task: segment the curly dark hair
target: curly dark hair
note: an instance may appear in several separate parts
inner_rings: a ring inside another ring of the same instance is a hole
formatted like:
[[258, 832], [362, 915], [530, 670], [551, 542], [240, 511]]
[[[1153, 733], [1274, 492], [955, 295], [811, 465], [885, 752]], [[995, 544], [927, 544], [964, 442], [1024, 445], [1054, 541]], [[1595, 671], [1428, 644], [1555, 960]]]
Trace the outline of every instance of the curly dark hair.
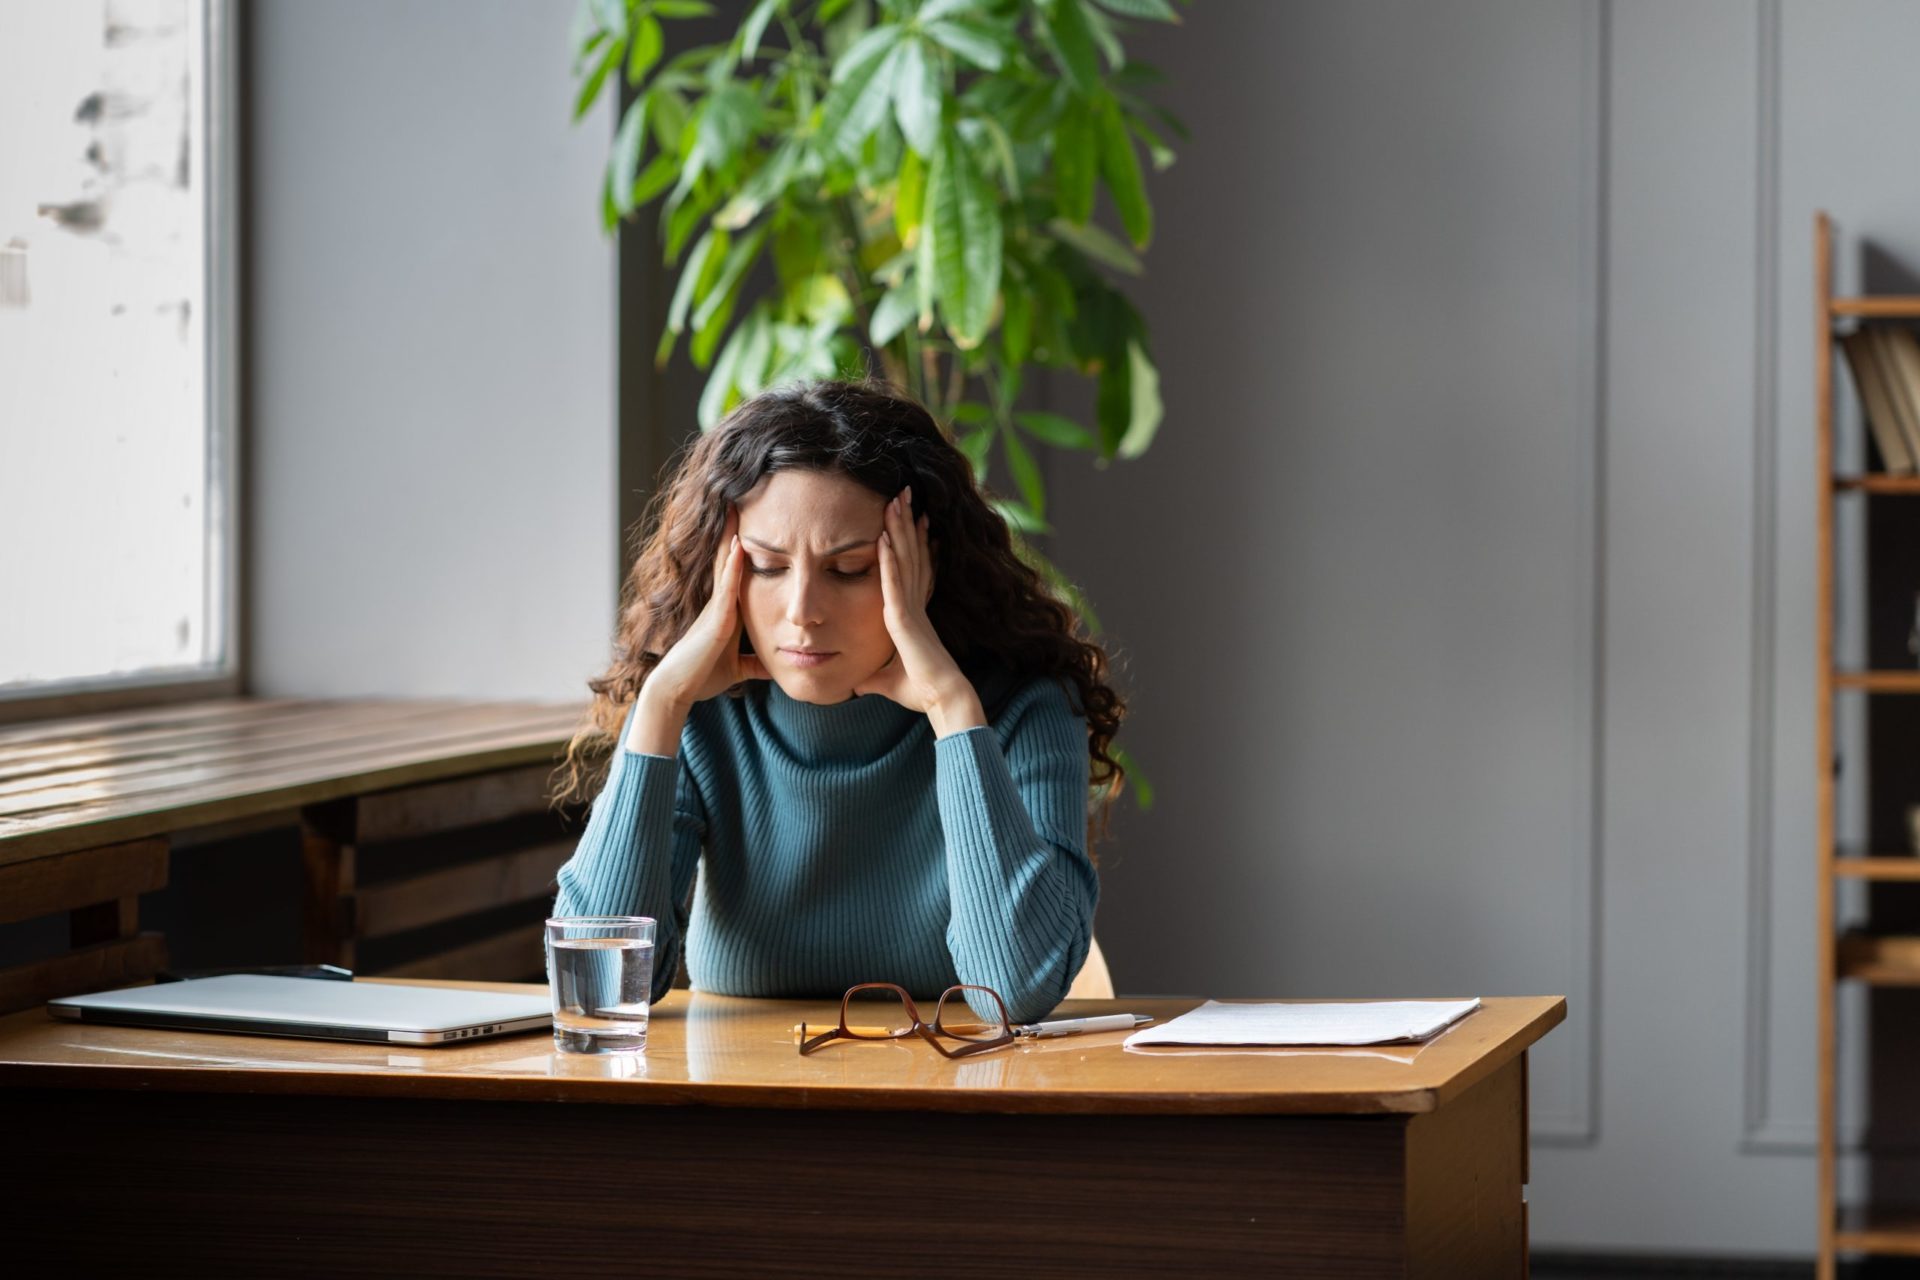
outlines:
[[1078, 617], [1019, 556], [1005, 520], [987, 503], [968, 462], [922, 405], [882, 380], [795, 383], [754, 396], [682, 451], [644, 521], [645, 539], [626, 583], [611, 666], [588, 684], [594, 694], [586, 723], [569, 744], [556, 799], [585, 801], [599, 785], [628, 709], [664, 653], [687, 632], [710, 595], [716, 554], [729, 510], [772, 473], [795, 469], [843, 474], [887, 500], [911, 485], [914, 517], [928, 515], [937, 587], [927, 605], [928, 618], [955, 661], [971, 673], [996, 667], [1015, 679], [1052, 676], [1070, 683], [1087, 725], [1090, 777], [1103, 809], [1123, 787], [1125, 771], [1109, 750], [1126, 710], [1123, 698], [1107, 684], [1108, 658], [1101, 646], [1080, 634]]

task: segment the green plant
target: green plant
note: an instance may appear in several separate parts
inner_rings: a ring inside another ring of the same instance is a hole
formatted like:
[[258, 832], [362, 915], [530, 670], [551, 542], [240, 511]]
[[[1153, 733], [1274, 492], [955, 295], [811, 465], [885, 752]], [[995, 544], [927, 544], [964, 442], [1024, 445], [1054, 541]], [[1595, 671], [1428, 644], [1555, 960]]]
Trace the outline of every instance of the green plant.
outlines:
[[[1146, 326], [1115, 280], [1139, 274], [1154, 222], [1139, 155], [1163, 170], [1175, 157], [1158, 129], [1185, 138], [1181, 122], [1140, 95], [1160, 77], [1124, 52], [1125, 20], [1178, 21], [1169, 0], [756, 0], [730, 40], [666, 56], [662, 21], [712, 15], [706, 0], [584, 0], [576, 26], [577, 120], [618, 77], [630, 87], [606, 170], [602, 213], [610, 230], [658, 198], [662, 258], [679, 272], [656, 361], [664, 367], [685, 334], [694, 363], [709, 373], [698, 411], [704, 429], [742, 399], [783, 380], [866, 373], [872, 359], [948, 427], [984, 482], [996, 446], [1017, 494], [997, 503], [1018, 534], [1050, 533], [1037, 445], [1089, 453], [1101, 464], [1145, 452], [1163, 417]], [[1096, 381], [1094, 423], [1017, 407], [1029, 368], [1065, 369]], [[1043, 555], [1029, 558], [1095, 630], [1099, 624], [1079, 591]], [[1099, 189], [1105, 188], [1123, 236], [1094, 220]]]

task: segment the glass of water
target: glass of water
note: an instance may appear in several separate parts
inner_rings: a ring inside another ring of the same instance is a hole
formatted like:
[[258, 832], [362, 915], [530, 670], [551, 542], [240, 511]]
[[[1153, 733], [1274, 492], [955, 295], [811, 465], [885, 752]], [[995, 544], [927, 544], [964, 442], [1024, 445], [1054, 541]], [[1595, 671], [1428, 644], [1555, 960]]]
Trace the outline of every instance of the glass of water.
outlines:
[[647, 1037], [656, 922], [652, 918], [627, 916], [554, 917], [545, 921], [548, 968], [553, 1005], [553, 1030], [556, 1050], [571, 1053], [615, 1053], [644, 1051]]

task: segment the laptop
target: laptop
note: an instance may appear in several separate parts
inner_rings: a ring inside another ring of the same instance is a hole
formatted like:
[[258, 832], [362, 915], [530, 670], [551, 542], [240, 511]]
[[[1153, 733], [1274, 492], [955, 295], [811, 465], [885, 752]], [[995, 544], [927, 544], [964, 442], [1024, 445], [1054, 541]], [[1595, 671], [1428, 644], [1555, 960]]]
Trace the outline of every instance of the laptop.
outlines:
[[73, 1021], [261, 1035], [415, 1045], [438, 1045], [544, 1028], [552, 1024], [549, 994], [524, 995], [499, 992], [261, 975], [226, 975], [56, 999], [47, 1004], [52, 1017]]

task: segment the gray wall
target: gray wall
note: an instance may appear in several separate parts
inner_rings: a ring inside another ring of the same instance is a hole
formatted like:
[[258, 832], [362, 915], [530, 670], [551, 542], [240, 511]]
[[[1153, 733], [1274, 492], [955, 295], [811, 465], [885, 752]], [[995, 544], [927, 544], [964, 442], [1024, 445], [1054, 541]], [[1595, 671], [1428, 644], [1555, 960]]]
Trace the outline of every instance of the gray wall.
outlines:
[[249, 560], [250, 687], [263, 694], [576, 698], [609, 645], [616, 578], [613, 247], [599, 232], [597, 195], [612, 108], [572, 126], [569, 25], [574, 0], [267, 1], [250, 5], [250, 247]]
[[1861, 237], [1920, 265], [1920, 173], [1897, 159], [1920, 114], [1909, 65], [1920, 44], [1920, 6], [1862, 2], [1536, 3], [1532, 0], [1258, 3], [1205, 3], [1138, 46], [1195, 132], [1174, 170], [1153, 180], [1160, 225], [1139, 294], [1162, 369], [1168, 421], [1148, 457], [1101, 472], [1055, 460], [1057, 559], [1086, 586], [1128, 664], [1134, 711], [1128, 739], [1160, 790], [1154, 810], [1122, 814], [1106, 857], [1099, 929], [1121, 990], [1229, 995], [1566, 993], [1572, 1013], [1535, 1056], [1532, 1228], [1540, 1246], [1808, 1255], [1814, 1247], [1812, 220], [1822, 206], [1844, 222], [1840, 287], [1857, 288]]

